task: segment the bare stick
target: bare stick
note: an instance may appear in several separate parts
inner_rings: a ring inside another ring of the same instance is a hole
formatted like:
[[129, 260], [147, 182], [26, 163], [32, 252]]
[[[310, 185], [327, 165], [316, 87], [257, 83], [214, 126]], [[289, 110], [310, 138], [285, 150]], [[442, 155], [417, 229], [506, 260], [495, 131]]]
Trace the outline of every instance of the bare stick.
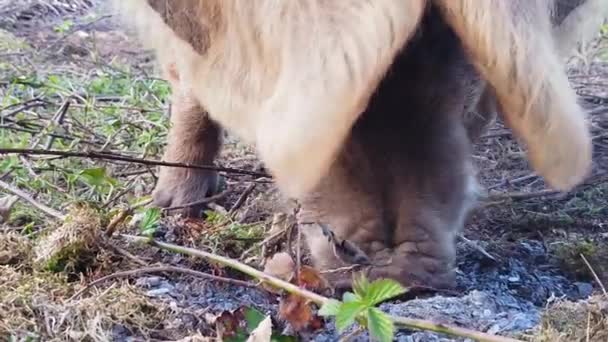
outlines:
[[165, 211], [168, 211], [182, 209], [210, 203], [223, 198], [227, 196], [230, 192], [231, 191], [227, 190], [223, 192], [206, 198], [204, 198], [198, 201], [192, 202], [186, 204], [170, 207], [164, 208], [161, 210]]
[[73, 300], [79, 297], [93, 287], [111, 279], [128, 277], [151, 273], [159, 273], [166, 272], [181, 273], [212, 280], [224, 282], [240, 286], [249, 287], [254, 287], [257, 285], [247, 282], [213, 275], [195, 270], [174, 266], [157, 266], [155, 267], [148, 267], [125, 271], [117, 272], [100, 278], [92, 282], [69, 298], [68, 302]]
[[103, 152], [97, 152], [93, 151], [85, 152], [63, 151], [53, 150], [31, 149], [9, 148], [0, 148], [0, 155], [13, 154], [38, 155], [47, 155], [67, 157], [73, 157], [97, 159], [120, 161], [146, 165], [161, 166], [176, 167], [209, 170], [237, 174], [248, 175], [258, 177], [271, 178], [271, 176], [267, 174], [258, 172], [224, 167], [186, 163], [167, 162], [163, 161], [131, 157], [122, 155]]
[[[252, 267], [233, 259], [207, 252], [195, 249], [158, 241], [145, 237], [126, 235], [121, 236], [134, 242], [147, 243], [153, 246], [166, 250], [182, 254], [199, 257], [215, 262], [234, 269], [244, 273], [263, 282], [305, 298], [321, 306], [330, 299], [267, 274]], [[392, 321], [398, 326], [406, 328], [431, 331], [448, 335], [468, 338], [482, 342], [522, 342], [522, 341], [505, 337], [479, 332], [464, 328], [437, 323], [427, 320], [408, 318], [389, 315]]]
[[51, 217], [61, 220], [65, 220], [66, 216], [62, 213], [56, 210], [38, 202], [31, 197], [30, 195], [19, 189], [12, 186], [11, 185], [0, 180], [0, 187], [10, 192], [24, 200]]
[[[62, 125], [64, 121], [66, 115], [70, 107], [71, 103], [70, 98], [68, 98], [61, 106], [57, 112], [54, 116], [49, 126], [52, 125]], [[44, 149], [47, 150], [51, 149], [55, 139], [53, 136], [48, 136], [47, 141], [44, 146]]]
[[591, 265], [586, 258], [581, 252], [580, 254], [581, 258], [589, 269], [596, 281], [602, 290], [603, 294], [608, 298], [608, 293], [606, 289], [601, 280]]
[[562, 192], [554, 190], [548, 189], [544, 189], [539, 191], [533, 192], [513, 192], [496, 194], [487, 196], [484, 200], [492, 202], [504, 200], [522, 200], [535, 198], [540, 197], [557, 195]]
[[[65, 140], [72, 141], [78, 139], [80, 143], [89, 145], [96, 146], [102, 145], [97, 142], [84, 139], [77, 137], [60, 134], [54, 133], [48, 133], [45, 135], [52, 137]], [[19, 127], [8, 125], [0, 125], [0, 129], [7, 129], [15, 131], [28, 133], [37, 135], [38, 131], [31, 129]]]
[[246, 200], [248, 196], [252, 193], [256, 186], [256, 183], [251, 183], [243, 192], [239, 197], [232, 207], [231, 207], [229, 211], [229, 215], [232, 216], [243, 204]]
[[466, 244], [479, 252], [484, 256], [489, 259], [493, 261], [497, 261], [495, 257], [493, 256], [482, 247], [477, 244], [476, 242], [472, 241], [467, 238], [462, 234], [459, 234], [458, 237]]

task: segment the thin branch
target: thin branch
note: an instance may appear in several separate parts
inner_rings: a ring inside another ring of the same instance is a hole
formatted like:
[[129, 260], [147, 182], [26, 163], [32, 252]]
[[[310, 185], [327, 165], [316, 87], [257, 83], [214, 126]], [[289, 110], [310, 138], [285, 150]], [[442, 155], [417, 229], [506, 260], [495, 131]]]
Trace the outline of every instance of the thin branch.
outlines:
[[96, 159], [119, 161], [146, 165], [161, 166], [175, 167], [197, 169], [207, 170], [260, 177], [271, 178], [271, 176], [264, 173], [239, 169], [215, 166], [207, 165], [201, 165], [188, 163], [168, 162], [163, 161], [140, 158], [131, 157], [118, 154], [91, 151], [87, 152], [61, 151], [55, 150], [30, 149], [10, 148], [0, 148], [0, 155], [13, 154], [38, 155], [48, 155], [66, 157], [72, 157]]
[[256, 183], [251, 183], [243, 192], [239, 197], [232, 207], [229, 210], [229, 215], [232, 217], [237, 210], [242, 206], [250, 194], [252, 193], [256, 186]]
[[602, 290], [603, 294], [608, 298], [608, 293], [604, 285], [599, 277], [591, 265], [586, 258], [581, 252], [580, 254], [581, 258], [589, 269], [596, 281]]
[[493, 256], [477, 243], [467, 238], [462, 234], [459, 234], [458, 237], [467, 245], [471, 247], [479, 252], [484, 256], [489, 259], [496, 262], [497, 261], [495, 257]]
[[544, 189], [539, 191], [533, 192], [512, 192], [489, 195], [483, 200], [487, 201], [492, 202], [504, 200], [522, 200], [540, 197], [557, 195], [563, 192], [549, 189]]
[[[81, 143], [90, 145], [94, 146], [98, 146], [102, 144], [98, 142], [82, 139], [79, 137], [55, 133], [47, 133], [46, 135], [50, 137], [71, 141], [78, 139]], [[15, 131], [33, 134], [37, 134], [39, 132], [32, 129], [12, 126], [10, 125], [4, 125], [0, 124], [0, 129], [7, 129]]]
[[161, 210], [165, 211], [169, 211], [187, 208], [210, 203], [223, 198], [227, 196], [231, 191], [227, 190], [223, 192], [206, 198], [201, 199], [201, 200], [180, 205], [164, 208]]
[[195, 270], [174, 266], [158, 266], [154, 267], [148, 267], [125, 271], [117, 272], [100, 278], [92, 282], [69, 298], [68, 301], [69, 302], [79, 297], [92, 288], [104, 282], [112, 279], [128, 277], [151, 273], [160, 273], [167, 272], [188, 274], [196, 277], [228, 283], [235, 285], [247, 287], [255, 287], [256, 285], [251, 283], [235, 279], [233, 279], [217, 276]]
[[[60, 107], [56, 114], [53, 117], [50, 123], [49, 122], [49, 127], [53, 125], [57, 125], [58, 126], [63, 124], [66, 115], [70, 107], [71, 102], [69, 97]], [[53, 136], [48, 136], [45, 144], [43, 149], [47, 150], [51, 149], [55, 139]]]
[[[329, 298], [319, 295], [315, 293], [299, 287], [293, 284], [274, 277], [236, 260], [211, 253], [195, 249], [158, 241], [145, 237], [126, 235], [120, 235], [123, 237], [134, 242], [147, 243], [153, 246], [169, 251], [203, 258], [237, 270], [263, 282], [282, 289], [290, 293], [303, 297], [320, 306], [327, 302]], [[453, 336], [469, 338], [482, 342], [522, 342], [522, 341], [505, 337], [479, 332], [464, 328], [437, 323], [427, 320], [408, 318], [389, 315], [390, 319], [398, 326], [406, 328], [431, 331]]]
[[19, 189], [12, 186], [11, 185], [0, 180], [0, 187], [10, 192], [24, 200], [51, 217], [61, 220], [65, 220], [66, 216], [62, 213], [56, 210], [38, 202], [31, 197], [30, 195]]

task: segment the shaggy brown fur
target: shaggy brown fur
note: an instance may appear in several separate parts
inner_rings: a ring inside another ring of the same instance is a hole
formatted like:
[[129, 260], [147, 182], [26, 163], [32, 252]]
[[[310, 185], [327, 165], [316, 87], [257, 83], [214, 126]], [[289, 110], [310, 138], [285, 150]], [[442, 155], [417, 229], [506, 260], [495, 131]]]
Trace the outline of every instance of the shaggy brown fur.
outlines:
[[[468, 91], [478, 88], [479, 79], [470, 66], [456, 36], [444, 23], [437, 10], [431, 10], [422, 20], [420, 32], [399, 55], [372, 99], [369, 106], [355, 125], [340, 156], [314, 192], [302, 199], [302, 208], [298, 218], [301, 223], [321, 222], [331, 228], [338, 238], [353, 242], [371, 258], [370, 278], [389, 277], [410, 285], [445, 287], [452, 285], [456, 235], [462, 226], [467, 210], [472, 206], [475, 193], [475, 180], [470, 157], [470, 145], [462, 119], [463, 109], [473, 104], [475, 98]], [[316, 224], [302, 224], [315, 265], [324, 270], [339, 268], [350, 264], [338, 258]], [[330, 273], [330, 278], [339, 286], [349, 286], [350, 276]]]
[[[173, 64], [165, 66], [164, 75], [171, 85], [172, 93], [170, 114], [172, 127], [169, 132], [167, 148], [164, 155], [164, 160], [174, 162], [184, 162], [202, 165], [212, 165], [220, 149], [222, 141], [222, 131], [219, 125], [208, 117], [209, 116], [195, 99], [190, 89], [184, 88], [179, 79], [179, 75]], [[159, 175], [159, 179], [153, 194], [155, 204], [161, 207], [166, 207], [178, 206], [199, 201], [203, 198], [216, 192], [219, 184], [219, 178], [217, 172], [205, 170], [181, 168], [161, 167]], [[205, 205], [195, 205], [181, 210], [182, 214], [189, 216], [198, 216]]]
[[[588, 40], [597, 35], [598, 29], [605, 20], [608, 15], [608, 1], [602, 0], [556, 0], [551, 17], [551, 21], [553, 25], [553, 36], [557, 49], [559, 57], [566, 59], [570, 58], [573, 51], [578, 44], [584, 44]], [[474, 141], [485, 132], [496, 120], [498, 113], [496, 98], [493, 89], [489, 86], [484, 85], [485, 90], [478, 103], [478, 106], [465, 113], [465, 119], [470, 138]]]
[[[472, 202], [475, 181], [468, 157], [469, 143], [461, 116], [471, 112], [492, 113], [495, 100], [508, 123], [529, 147], [532, 165], [555, 187], [566, 190], [582, 180], [590, 163], [590, 141], [584, 117], [569, 86], [553, 43], [549, 7], [541, 1], [517, 0], [433, 0], [433, 9], [423, 14], [428, 1], [378, 0], [357, 0], [326, 2], [316, 0], [287, 2], [219, 0], [194, 1], [132, 0], [120, 2], [143, 34], [141, 38], [157, 51], [161, 64], [175, 68], [164, 73], [172, 80], [176, 96], [171, 118], [174, 123], [166, 159], [187, 162], [213, 161], [219, 147], [219, 125], [253, 143], [285, 194], [303, 200], [302, 222], [326, 222], [341, 239], [349, 239], [362, 247], [375, 263], [390, 262], [373, 270], [371, 276], [390, 276], [408, 284], [415, 283], [440, 287], [453, 283], [454, 239]], [[155, 193], [156, 203], [164, 206], [188, 203], [213, 189], [215, 174], [194, 174], [165, 167]], [[341, 265], [314, 224], [305, 231], [318, 266], [325, 269]], [[489, 82], [486, 93], [478, 74]], [[470, 124], [469, 135], [477, 135]]]
[[[193, 1], [177, 0], [129, 0], [118, 2], [142, 33], [142, 39], [157, 51], [162, 64], [175, 63], [183, 76], [181, 81], [217, 122], [255, 145], [261, 157], [283, 191], [292, 198], [302, 196], [315, 186], [331, 165], [356, 120], [364, 110], [371, 95], [398, 52], [416, 29], [427, 2], [438, 5], [447, 21], [463, 42], [474, 65], [494, 89], [499, 104], [508, 124], [528, 146], [531, 164], [555, 188], [567, 190], [582, 180], [587, 174], [591, 157], [591, 142], [584, 116], [568, 83], [552, 43], [549, 6], [543, 1], [414, 0], [353, 0], [336, 2], [312, 0], [295, 2], [218, 0]], [[206, 32], [190, 32], [193, 28], [202, 27]]]

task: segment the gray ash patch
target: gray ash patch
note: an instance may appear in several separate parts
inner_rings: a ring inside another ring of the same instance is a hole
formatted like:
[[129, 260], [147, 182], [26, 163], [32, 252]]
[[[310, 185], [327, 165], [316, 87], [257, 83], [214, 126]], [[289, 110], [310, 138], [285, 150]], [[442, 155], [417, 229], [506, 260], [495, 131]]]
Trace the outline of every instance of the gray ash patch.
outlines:
[[564, 297], [574, 300], [582, 299], [590, 295], [585, 284], [575, 282], [565, 277], [541, 242], [534, 240], [527, 240], [518, 242], [502, 242], [495, 244], [488, 244], [485, 250], [499, 258], [496, 262], [487, 259], [478, 252], [466, 247], [459, 250], [459, 286], [465, 290], [478, 290], [485, 291], [499, 297], [504, 296], [513, 298], [523, 303], [529, 303], [539, 307], [544, 305], [549, 297]]

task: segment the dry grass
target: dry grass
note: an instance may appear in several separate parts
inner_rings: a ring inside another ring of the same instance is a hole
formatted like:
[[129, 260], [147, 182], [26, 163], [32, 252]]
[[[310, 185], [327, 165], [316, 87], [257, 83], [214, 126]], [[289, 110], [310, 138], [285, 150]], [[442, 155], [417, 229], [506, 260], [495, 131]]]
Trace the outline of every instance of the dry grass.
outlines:
[[560, 301], [550, 306], [544, 314], [540, 328], [537, 335], [531, 340], [535, 342], [603, 342], [608, 341], [608, 299], [604, 296], [596, 296], [584, 301], [578, 302]]
[[20, 234], [10, 231], [0, 235], [0, 265], [12, 265], [20, 267], [24, 267], [30, 262], [32, 250], [32, 243], [28, 238]]
[[17, 340], [23, 340], [28, 337], [49, 341], [64, 341], [68, 340], [89, 341], [108, 341], [114, 339], [113, 334], [117, 325], [122, 327], [127, 332], [147, 339], [156, 331], [171, 327], [166, 325], [175, 320], [177, 312], [169, 308], [168, 304], [153, 300], [144, 294], [142, 290], [125, 283], [116, 284], [109, 288], [95, 293], [90, 297], [68, 303], [67, 299], [74, 291], [74, 284], [69, 284], [62, 274], [35, 271], [30, 273], [21, 272], [10, 266], [0, 266], [0, 336], [7, 336]]

